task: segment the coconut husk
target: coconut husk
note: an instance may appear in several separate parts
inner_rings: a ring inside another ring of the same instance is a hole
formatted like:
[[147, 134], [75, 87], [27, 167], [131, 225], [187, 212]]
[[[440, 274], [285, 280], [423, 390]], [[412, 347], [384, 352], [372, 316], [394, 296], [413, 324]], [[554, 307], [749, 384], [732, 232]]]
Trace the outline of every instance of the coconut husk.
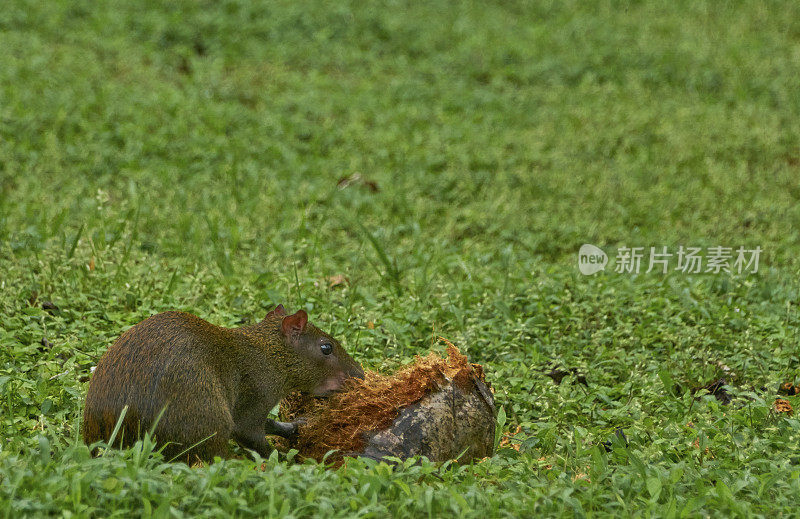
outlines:
[[368, 371], [364, 380], [350, 379], [342, 390], [326, 400], [296, 393], [284, 400], [280, 407], [280, 418], [285, 421], [304, 420], [290, 446], [297, 449], [300, 455], [321, 461], [329, 451], [335, 451], [327, 460], [339, 463], [344, 456], [363, 456], [380, 459], [392, 456], [403, 459], [422, 454], [435, 462], [458, 458], [462, 461], [491, 455], [494, 441], [495, 413], [493, 397], [480, 365], [472, 363], [453, 345], [445, 340], [447, 357], [443, 358], [433, 352], [424, 357], [417, 356], [414, 362], [390, 376]]

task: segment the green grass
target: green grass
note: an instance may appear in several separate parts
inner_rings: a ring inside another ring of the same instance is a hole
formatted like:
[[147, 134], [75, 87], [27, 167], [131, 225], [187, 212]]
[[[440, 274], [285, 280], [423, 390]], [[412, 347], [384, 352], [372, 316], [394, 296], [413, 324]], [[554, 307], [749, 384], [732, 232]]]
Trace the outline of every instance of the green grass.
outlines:
[[[158, 2], [10, 1], [0, 14], [0, 515], [155, 516], [416, 516], [512, 517], [536, 513], [573, 516], [770, 516], [795, 513], [800, 495], [800, 420], [770, 411], [779, 383], [799, 380], [798, 339], [800, 291], [800, 3], [773, 1], [715, 2], [321, 2], [201, 1]], [[357, 460], [338, 470], [271, 459], [263, 472], [249, 460], [228, 460], [201, 469], [166, 463], [147, 445], [93, 459], [79, 440], [79, 420], [90, 368], [121, 331], [159, 310], [183, 309], [225, 326], [259, 318], [279, 301], [291, 309], [303, 307], [369, 368], [389, 371], [431, 349], [434, 336], [444, 335], [485, 368], [504, 412], [503, 431], [521, 429], [515, 449], [503, 448], [487, 461], [470, 465], [407, 464], [393, 467]], [[612, 255], [619, 246], [762, 246], [761, 269], [756, 275], [579, 274], [575, 255], [583, 242], [599, 245]], [[722, 377], [730, 381], [731, 405], [692, 390]], [[546, 374], [554, 364], [586, 375], [587, 387], [568, 376], [558, 386]], [[357, 173], [378, 185], [378, 193], [361, 184], [338, 188], [339, 178]], [[328, 289], [326, 277], [347, 275], [349, 285]]]

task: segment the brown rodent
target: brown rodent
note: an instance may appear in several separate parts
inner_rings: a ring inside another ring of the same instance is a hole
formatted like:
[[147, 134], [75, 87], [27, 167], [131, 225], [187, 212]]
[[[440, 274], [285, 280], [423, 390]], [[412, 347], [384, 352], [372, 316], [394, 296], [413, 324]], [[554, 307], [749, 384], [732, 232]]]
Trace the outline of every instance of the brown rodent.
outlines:
[[128, 408], [114, 445], [130, 446], [152, 427], [161, 412], [153, 433], [167, 460], [178, 456], [184, 461], [211, 460], [214, 456], [229, 457], [229, 438], [265, 457], [272, 451], [265, 434], [289, 436], [296, 431], [296, 424], [268, 420], [268, 412], [291, 391], [300, 390], [320, 396], [339, 389], [348, 376], [363, 378], [363, 369], [344, 350], [336, 339], [307, 322], [307, 313], [302, 310], [288, 316], [280, 304], [257, 324], [236, 328], [219, 327], [188, 313], [170, 311], [155, 315], [134, 326], [120, 336], [99, 361], [90, 382], [84, 411], [82, 430], [85, 443], [108, 441], [124, 407]]

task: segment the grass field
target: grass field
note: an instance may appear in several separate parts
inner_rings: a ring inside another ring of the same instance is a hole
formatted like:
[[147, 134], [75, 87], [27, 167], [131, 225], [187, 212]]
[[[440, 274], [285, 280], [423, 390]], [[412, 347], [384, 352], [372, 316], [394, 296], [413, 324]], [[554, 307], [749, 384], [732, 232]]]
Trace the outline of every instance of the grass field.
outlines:
[[[800, 419], [772, 409], [780, 383], [800, 381], [798, 338], [800, 291], [800, 3], [775, 1], [711, 2], [340, 2], [10, 0], [0, 13], [0, 516], [318, 516], [362, 517], [675, 516], [796, 514], [800, 492]], [[467, 465], [421, 463], [392, 466], [354, 459], [340, 470], [271, 458], [263, 469], [243, 458], [196, 468], [165, 462], [147, 445], [93, 459], [80, 441], [79, 422], [91, 366], [122, 331], [155, 312], [180, 308], [227, 327], [258, 319], [279, 301], [291, 309], [304, 308], [369, 369], [390, 371], [432, 349], [436, 335], [447, 337], [484, 368], [495, 389], [503, 433], [521, 430], [490, 459]], [[619, 247], [762, 247], [758, 273], [619, 273], [579, 274], [576, 254], [582, 243], [596, 244], [613, 257]], [[695, 390], [724, 377], [724, 391]], [[570, 373], [558, 385], [548, 374], [553, 368]], [[330, 277], [346, 275], [347, 284], [329, 288]]]

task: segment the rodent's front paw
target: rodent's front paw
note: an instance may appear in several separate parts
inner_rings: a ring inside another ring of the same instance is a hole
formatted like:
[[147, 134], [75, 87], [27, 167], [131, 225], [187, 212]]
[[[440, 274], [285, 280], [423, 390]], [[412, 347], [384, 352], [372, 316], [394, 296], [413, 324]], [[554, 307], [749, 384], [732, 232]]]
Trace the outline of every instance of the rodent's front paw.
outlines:
[[294, 441], [297, 437], [299, 432], [299, 427], [307, 425], [307, 419], [302, 417], [290, 422], [292, 429], [288, 438]]

